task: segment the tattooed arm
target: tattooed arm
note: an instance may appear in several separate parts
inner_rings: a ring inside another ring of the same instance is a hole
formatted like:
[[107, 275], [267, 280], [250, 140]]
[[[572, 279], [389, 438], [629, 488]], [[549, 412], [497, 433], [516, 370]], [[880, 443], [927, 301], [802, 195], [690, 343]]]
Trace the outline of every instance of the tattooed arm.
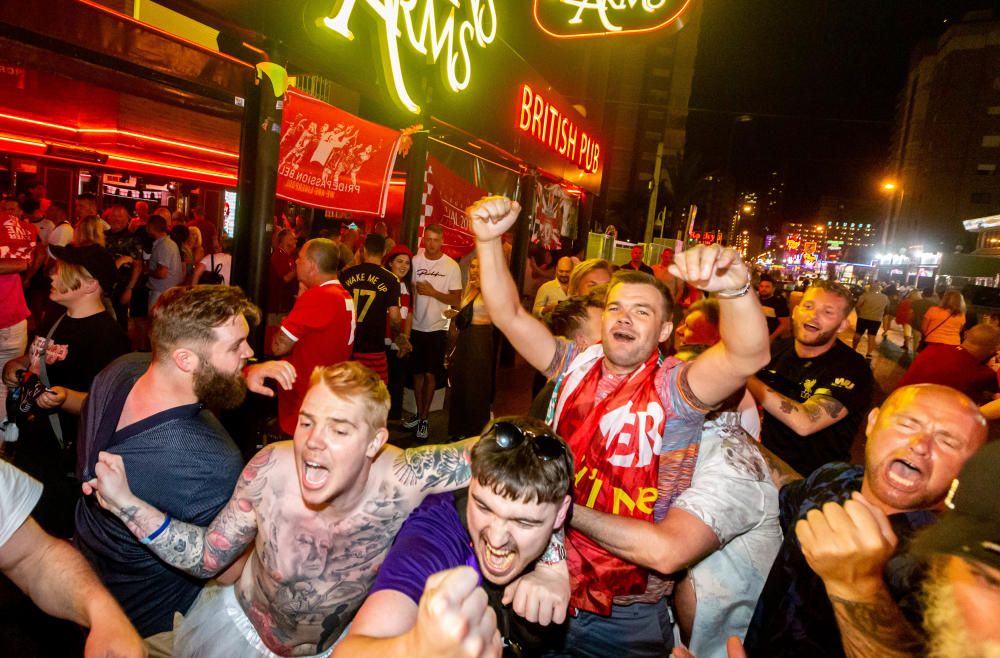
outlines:
[[134, 496], [129, 489], [122, 457], [101, 451], [95, 470], [96, 477], [83, 485], [84, 494], [95, 493], [101, 506], [120, 518], [137, 538], [146, 538], [155, 533], [160, 532], [148, 545], [149, 549], [168, 564], [200, 578], [208, 578], [218, 574], [243, 553], [244, 549], [253, 541], [257, 530], [255, 509], [262, 497], [267, 481], [267, 474], [275, 460], [273, 448], [265, 448], [253, 458], [243, 471], [231, 499], [209, 526], [205, 528], [174, 519], [167, 519], [167, 515]]
[[766, 385], [756, 377], [750, 377], [747, 381], [747, 387], [755, 399], [767, 412], [801, 436], [805, 437], [820, 431], [834, 424], [848, 415], [848, 411], [844, 404], [832, 396], [820, 394], [811, 396], [808, 400], [800, 403], [779, 393]]
[[772, 480], [776, 488], [780, 491], [783, 486], [804, 478], [795, 469], [769, 450], [763, 444], [759, 443], [756, 446], [764, 460], [768, 468]]
[[451, 444], [433, 445], [410, 448], [398, 453], [393, 464], [393, 471], [398, 481], [407, 487], [417, 489], [424, 494], [431, 494], [459, 489], [468, 485], [471, 475], [471, 448], [480, 438], [478, 436]]
[[822, 579], [834, 609], [846, 655], [852, 658], [873, 658], [921, 655], [921, 638], [910, 626], [887, 590], [883, 576], [885, 565], [895, 552], [898, 541], [885, 514], [858, 492], [842, 505], [831, 502], [809, 512], [806, 518], [798, 522], [795, 529], [803, 554], [809, 565]]

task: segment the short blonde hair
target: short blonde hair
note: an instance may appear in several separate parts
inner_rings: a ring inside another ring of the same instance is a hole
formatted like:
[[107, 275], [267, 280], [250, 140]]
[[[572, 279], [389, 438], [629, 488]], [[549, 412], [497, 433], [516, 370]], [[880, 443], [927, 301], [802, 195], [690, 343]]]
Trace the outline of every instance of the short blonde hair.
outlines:
[[571, 272], [568, 287], [568, 294], [572, 296], [580, 293], [579, 286], [584, 276], [595, 270], [603, 269], [608, 272], [609, 278], [612, 272], [610, 263], [606, 259], [592, 258], [583, 261], [576, 265]]
[[391, 401], [390, 395], [384, 382], [374, 371], [356, 361], [347, 361], [336, 364], [317, 368], [313, 371], [310, 381], [311, 387], [321, 383], [337, 396], [358, 398], [363, 402], [365, 420], [373, 430], [386, 428]]
[[74, 231], [73, 243], [78, 246], [84, 246], [92, 244], [96, 244], [105, 247], [104, 223], [102, 219], [96, 215], [92, 215], [84, 218], [79, 222]]
[[61, 292], [66, 292], [78, 290], [85, 281], [96, 281], [95, 277], [83, 266], [70, 263], [63, 261], [57, 261], [56, 277], [57, 287]]

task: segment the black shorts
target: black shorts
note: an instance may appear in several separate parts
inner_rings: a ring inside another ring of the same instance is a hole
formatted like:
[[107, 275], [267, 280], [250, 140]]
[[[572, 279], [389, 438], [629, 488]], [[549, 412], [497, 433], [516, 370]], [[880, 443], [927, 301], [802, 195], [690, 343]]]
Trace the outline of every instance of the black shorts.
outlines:
[[410, 372], [414, 374], [429, 373], [437, 373], [443, 366], [444, 359], [447, 342], [447, 331], [424, 332], [413, 330], [410, 337], [413, 350], [410, 356]]
[[878, 332], [881, 327], [881, 320], [869, 320], [858, 318], [856, 325], [856, 335], [863, 336], [867, 333], [872, 336], [877, 336]]

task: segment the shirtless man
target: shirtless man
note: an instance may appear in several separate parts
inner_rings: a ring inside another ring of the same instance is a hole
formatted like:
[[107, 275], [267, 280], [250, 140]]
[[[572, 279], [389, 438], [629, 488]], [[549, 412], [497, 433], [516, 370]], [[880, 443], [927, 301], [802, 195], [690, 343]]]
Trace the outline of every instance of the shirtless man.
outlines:
[[176, 656], [269, 656], [269, 651], [284, 656], [328, 655], [358, 610], [401, 524], [426, 495], [464, 487], [470, 479], [469, 449], [476, 438], [453, 444], [401, 450], [386, 444], [389, 395], [379, 376], [356, 362], [347, 362], [317, 370], [302, 406], [293, 440], [268, 445], [246, 465], [229, 502], [207, 529], [174, 520], [132, 495], [119, 456], [101, 452], [95, 478], [84, 484], [84, 493], [96, 493], [100, 504], [120, 518], [161, 560], [202, 579], [219, 573], [255, 543], [247, 565], [235, 587], [208, 585], [202, 592], [178, 630], [174, 650]]

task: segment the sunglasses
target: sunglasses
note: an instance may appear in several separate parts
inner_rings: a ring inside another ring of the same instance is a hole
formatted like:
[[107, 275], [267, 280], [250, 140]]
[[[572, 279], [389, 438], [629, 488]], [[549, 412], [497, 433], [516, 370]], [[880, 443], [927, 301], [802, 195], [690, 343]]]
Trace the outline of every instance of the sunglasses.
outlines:
[[499, 421], [494, 423], [487, 433], [501, 448], [506, 449], [517, 448], [528, 439], [536, 456], [543, 461], [547, 461], [567, 457], [566, 445], [550, 433], [537, 434], [530, 430], [525, 429], [512, 422]]

